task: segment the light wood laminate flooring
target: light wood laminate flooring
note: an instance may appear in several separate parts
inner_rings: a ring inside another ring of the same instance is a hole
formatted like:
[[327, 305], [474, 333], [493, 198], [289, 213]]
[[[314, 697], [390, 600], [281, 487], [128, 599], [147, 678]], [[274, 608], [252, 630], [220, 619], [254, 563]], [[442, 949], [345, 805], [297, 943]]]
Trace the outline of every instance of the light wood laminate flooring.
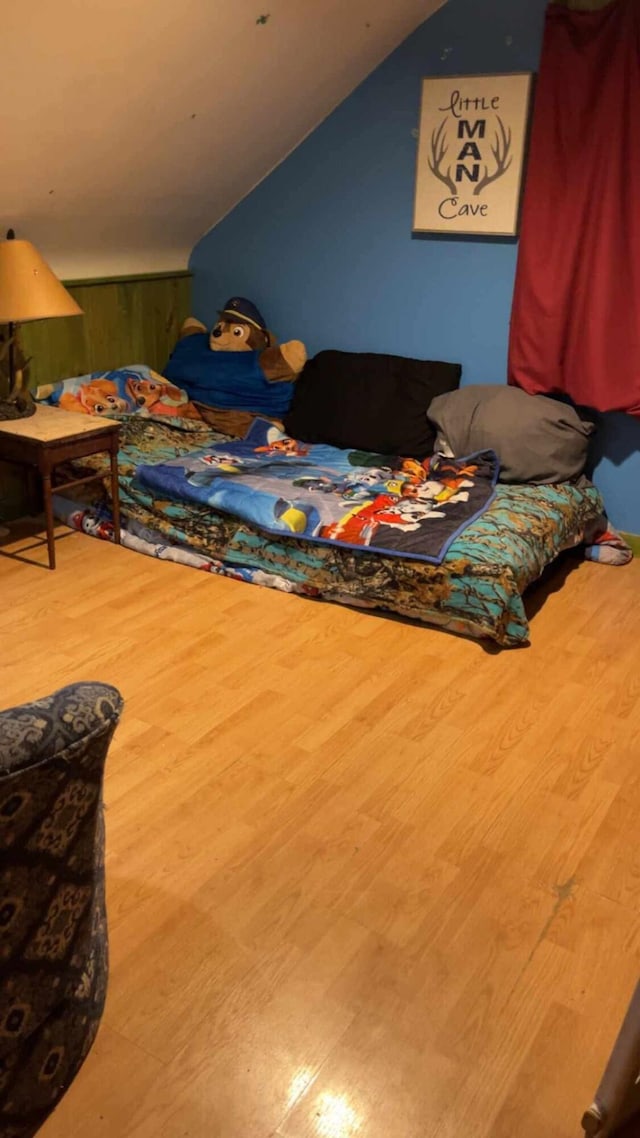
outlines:
[[640, 969], [640, 652], [640, 563], [617, 569], [587, 563], [557, 574], [535, 598], [531, 648], [498, 652], [436, 630], [233, 582], [70, 534], [59, 542], [57, 572], [0, 558], [2, 706], [35, 698], [73, 680], [99, 679], [119, 686], [127, 706], [108, 759], [106, 783], [111, 980], [105, 1016], [94, 1051], [40, 1138], [539, 1138], [575, 1138]]

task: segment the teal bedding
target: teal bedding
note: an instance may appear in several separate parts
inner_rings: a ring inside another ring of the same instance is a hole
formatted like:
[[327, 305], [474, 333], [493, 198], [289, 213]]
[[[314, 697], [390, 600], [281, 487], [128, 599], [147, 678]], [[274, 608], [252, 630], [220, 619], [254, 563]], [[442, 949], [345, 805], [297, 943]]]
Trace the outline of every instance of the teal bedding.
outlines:
[[[478, 638], [488, 637], [503, 647], [526, 644], [530, 630], [521, 594], [559, 553], [580, 543], [596, 526], [604, 508], [598, 491], [591, 483], [536, 486], [498, 486], [491, 506], [453, 541], [441, 565], [361, 550], [342, 549], [305, 540], [271, 535], [229, 514], [216, 513], [209, 505], [172, 501], [139, 484], [135, 477], [138, 466], [170, 461], [224, 439], [204, 424], [178, 419], [162, 422], [132, 418], [123, 420], [120, 460], [121, 505], [125, 526], [201, 555], [214, 572], [319, 598], [386, 610]], [[105, 495], [109, 484], [105, 458], [96, 455], [90, 462], [97, 470], [104, 461]]]

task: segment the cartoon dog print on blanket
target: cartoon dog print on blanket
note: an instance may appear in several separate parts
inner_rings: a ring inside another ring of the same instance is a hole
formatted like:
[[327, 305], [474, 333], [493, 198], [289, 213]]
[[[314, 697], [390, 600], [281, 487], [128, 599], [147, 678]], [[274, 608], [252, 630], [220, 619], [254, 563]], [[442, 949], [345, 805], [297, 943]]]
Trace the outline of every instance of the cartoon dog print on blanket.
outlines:
[[120, 412], [125, 412], [131, 409], [131, 405], [128, 400], [120, 395], [116, 383], [110, 380], [102, 379], [96, 379], [80, 387], [77, 392], [63, 391], [59, 400], [59, 406], [65, 410], [106, 416]]
[[371, 544], [380, 526], [383, 525], [413, 533], [419, 529], [422, 522], [431, 517], [444, 517], [443, 513], [434, 509], [432, 500], [422, 502], [415, 499], [399, 499], [395, 496], [387, 494], [380, 494], [373, 500], [354, 507], [337, 522], [322, 527], [319, 535], [325, 538], [342, 541], [349, 544], [362, 545]]
[[102, 416], [137, 414], [143, 416], [171, 416], [195, 419], [201, 419], [199, 411], [189, 400], [187, 393], [144, 365], [89, 374], [39, 386], [35, 394], [36, 401], [45, 401], [64, 410]]
[[303, 457], [307, 455], [309, 451], [309, 447], [295, 439], [288, 437], [284, 437], [270, 441], [265, 445], [255, 447], [255, 454], [278, 455], [284, 455], [292, 457]]
[[190, 405], [187, 393], [174, 385], [159, 379], [151, 379], [132, 376], [126, 380], [126, 388], [127, 394], [135, 406], [148, 414], [193, 417], [200, 417], [198, 413], [193, 414], [195, 409]]

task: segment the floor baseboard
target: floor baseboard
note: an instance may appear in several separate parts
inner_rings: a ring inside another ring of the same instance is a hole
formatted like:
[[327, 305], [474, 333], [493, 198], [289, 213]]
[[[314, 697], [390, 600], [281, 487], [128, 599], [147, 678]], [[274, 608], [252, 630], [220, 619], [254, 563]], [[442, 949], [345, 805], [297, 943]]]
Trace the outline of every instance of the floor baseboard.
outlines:
[[640, 557], [640, 535], [621, 532], [621, 537], [625, 540], [632, 550], [635, 557]]

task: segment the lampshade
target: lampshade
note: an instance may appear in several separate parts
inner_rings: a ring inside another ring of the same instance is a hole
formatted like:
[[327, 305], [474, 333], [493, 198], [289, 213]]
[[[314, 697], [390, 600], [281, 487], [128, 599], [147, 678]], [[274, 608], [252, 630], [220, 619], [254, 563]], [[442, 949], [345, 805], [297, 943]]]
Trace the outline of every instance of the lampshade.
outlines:
[[82, 315], [82, 310], [71, 296], [33, 245], [28, 240], [8, 239], [0, 243], [0, 324], [17, 323], [49, 318]]

